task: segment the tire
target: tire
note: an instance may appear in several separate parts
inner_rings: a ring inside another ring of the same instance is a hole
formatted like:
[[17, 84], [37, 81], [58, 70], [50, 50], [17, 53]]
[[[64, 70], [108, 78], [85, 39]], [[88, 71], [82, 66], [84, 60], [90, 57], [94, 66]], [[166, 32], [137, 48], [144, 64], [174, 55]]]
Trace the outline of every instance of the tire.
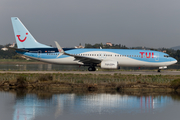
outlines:
[[94, 68], [90, 67], [89, 66], [88, 71], [93, 71], [93, 69]]
[[90, 67], [89, 66], [88, 71], [96, 71], [96, 68], [94, 67]]
[[93, 71], [96, 71], [96, 69], [97, 68], [93, 67]]

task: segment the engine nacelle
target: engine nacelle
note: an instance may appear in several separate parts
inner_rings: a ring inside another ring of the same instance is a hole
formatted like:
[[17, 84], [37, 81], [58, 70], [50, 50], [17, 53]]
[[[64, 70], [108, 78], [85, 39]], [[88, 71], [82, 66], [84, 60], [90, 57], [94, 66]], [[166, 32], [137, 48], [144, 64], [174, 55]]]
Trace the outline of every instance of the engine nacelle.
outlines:
[[116, 61], [102, 61], [100, 66], [101, 66], [102, 69], [120, 69], [119, 65], [118, 67], [118, 62]]

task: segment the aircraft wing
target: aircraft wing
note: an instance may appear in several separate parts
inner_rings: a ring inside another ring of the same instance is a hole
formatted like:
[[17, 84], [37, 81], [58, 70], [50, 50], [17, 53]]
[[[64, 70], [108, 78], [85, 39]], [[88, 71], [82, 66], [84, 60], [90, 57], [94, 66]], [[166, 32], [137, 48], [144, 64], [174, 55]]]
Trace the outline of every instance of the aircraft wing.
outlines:
[[89, 64], [92, 63], [97, 64], [101, 63], [101, 61], [103, 60], [94, 58], [83, 56], [73, 55], [71, 54], [65, 53], [63, 54], [71, 56], [75, 58], [75, 61], [77, 61], [81, 62], [85, 64]]
[[57, 45], [58, 51], [61, 53], [56, 57], [58, 57], [63, 54], [66, 55], [71, 56], [75, 58], [75, 61], [77, 61], [81, 62], [85, 64], [91, 64], [92, 63], [97, 64], [101, 63], [102, 60], [100, 59], [93, 58], [89, 57], [76, 55], [65, 53], [64, 51], [59, 44], [55, 41], [56, 47]]

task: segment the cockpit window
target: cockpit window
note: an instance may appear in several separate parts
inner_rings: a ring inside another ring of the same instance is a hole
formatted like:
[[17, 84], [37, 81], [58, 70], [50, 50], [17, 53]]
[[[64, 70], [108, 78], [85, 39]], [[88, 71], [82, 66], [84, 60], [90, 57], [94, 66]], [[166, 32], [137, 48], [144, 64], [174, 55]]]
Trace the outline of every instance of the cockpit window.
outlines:
[[164, 55], [164, 57], [168, 58], [169, 56], [168, 55]]

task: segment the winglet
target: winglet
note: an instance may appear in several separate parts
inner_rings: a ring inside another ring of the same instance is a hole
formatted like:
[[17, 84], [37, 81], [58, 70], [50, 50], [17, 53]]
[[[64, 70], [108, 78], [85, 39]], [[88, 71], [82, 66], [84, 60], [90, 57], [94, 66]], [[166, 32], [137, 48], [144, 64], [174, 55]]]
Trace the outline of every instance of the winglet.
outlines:
[[63, 54], [65, 53], [63, 49], [61, 47], [57, 42], [58, 41], [54, 41], [59, 52], [60, 53], [57, 57], [57, 58]]

